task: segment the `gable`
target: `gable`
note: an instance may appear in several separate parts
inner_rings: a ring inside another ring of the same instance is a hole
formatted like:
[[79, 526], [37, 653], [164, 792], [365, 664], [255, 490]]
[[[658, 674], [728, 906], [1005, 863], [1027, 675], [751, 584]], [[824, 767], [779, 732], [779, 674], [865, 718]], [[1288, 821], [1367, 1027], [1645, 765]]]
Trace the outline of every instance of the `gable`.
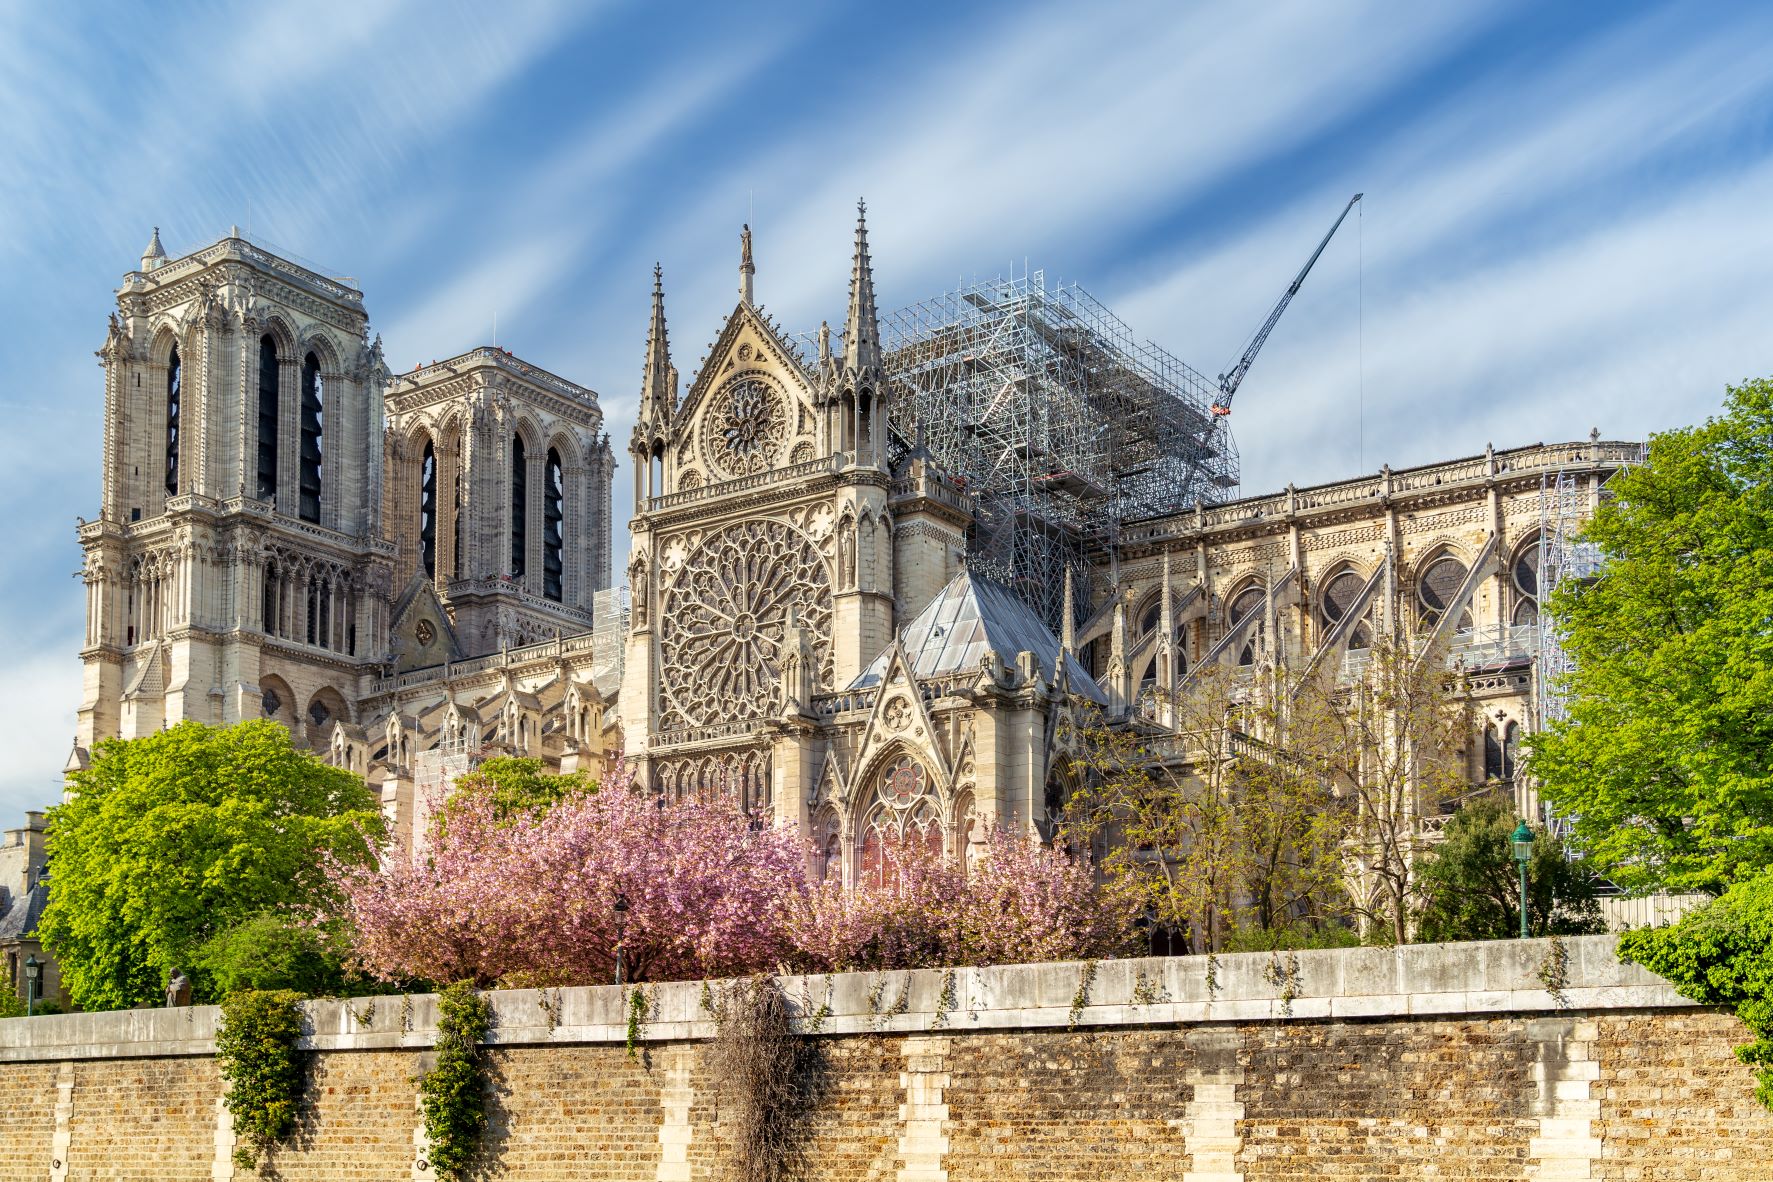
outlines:
[[812, 380], [797, 352], [775, 326], [750, 305], [740, 303], [715, 342], [675, 418], [671, 445], [672, 491], [738, 478], [811, 460], [815, 455], [817, 427]]
[[458, 639], [429, 581], [416, 573], [395, 604], [390, 628], [390, 655], [395, 672], [403, 672], [441, 665], [449, 661], [462, 660], [463, 654]]

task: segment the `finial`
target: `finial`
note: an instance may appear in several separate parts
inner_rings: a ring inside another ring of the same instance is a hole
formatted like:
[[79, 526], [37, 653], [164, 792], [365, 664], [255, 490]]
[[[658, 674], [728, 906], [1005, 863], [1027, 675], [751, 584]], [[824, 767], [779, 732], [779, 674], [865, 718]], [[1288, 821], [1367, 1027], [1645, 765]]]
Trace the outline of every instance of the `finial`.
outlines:
[[741, 242], [740, 289], [741, 300], [748, 305], [753, 303], [755, 266], [753, 256], [752, 233], [747, 222], [742, 227]]
[[1075, 650], [1075, 633], [1074, 578], [1072, 570], [1068, 565], [1065, 569], [1064, 582], [1063, 610], [1061, 645], [1062, 654], [1072, 654]]

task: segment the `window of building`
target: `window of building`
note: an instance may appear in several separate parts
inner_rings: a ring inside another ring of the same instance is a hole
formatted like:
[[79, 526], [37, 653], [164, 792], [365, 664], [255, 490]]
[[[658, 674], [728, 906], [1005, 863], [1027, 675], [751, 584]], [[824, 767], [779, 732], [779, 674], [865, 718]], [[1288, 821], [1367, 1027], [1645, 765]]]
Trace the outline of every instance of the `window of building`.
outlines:
[[279, 398], [278, 394], [279, 368], [274, 339], [269, 333], [261, 337], [259, 348], [259, 365], [257, 395], [257, 499], [271, 501], [277, 492]]
[[[1342, 622], [1357, 602], [1366, 581], [1354, 569], [1343, 569], [1325, 583], [1320, 594], [1320, 610], [1326, 634]], [[1371, 632], [1365, 619], [1354, 625], [1348, 634], [1346, 647], [1353, 650], [1369, 649], [1371, 642]]]
[[562, 466], [557, 450], [550, 448], [547, 454], [544, 495], [543, 576], [543, 594], [545, 598], [558, 602], [563, 600], [564, 546], [563, 528], [564, 522], [564, 479]]
[[427, 577], [434, 579], [436, 575], [436, 486], [437, 468], [434, 448], [431, 442], [427, 441], [423, 453], [421, 467], [419, 511], [419, 539], [422, 565]]
[[527, 523], [527, 481], [528, 475], [526, 449], [521, 436], [514, 436], [511, 449], [509, 573], [515, 578], [522, 578], [526, 569]]
[[[1454, 556], [1443, 555], [1430, 563], [1423, 571], [1418, 583], [1419, 616], [1424, 624], [1432, 627], [1438, 623], [1457, 598], [1466, 580], [1468, 572], [1466, 566]], [[1472, 628], [1472, 618], [1468, 608], [1461, 608], [1455, 631], [1466, 632]]]
[[180, 433], [182, 366], [178, 348], [176, 342], [171, 349], [167, 365], [166, 396], [166, 408], [167, 412], [165, 488], [167, 495], [172, 496], [178, 493], [180, 457]]
[[1535, 541], [1520, 551], [1513, 565], [1511, 575], [1516, 594], [1516, 600], [1511, 619], [1515, 626], [1529, 626], [1537, 623], [1539, 602], [1539, 575], [1541, 548], [1539, 541]]
[[303, 361], [300, 406], [300, 464], [299, 515], [302, 520], [318, 523], [320, 519], [324, 412], [324, 392], [318, 359], [312, 352]]
[[[1227, 614], [1227, 627], [1235, 627], [1253, 615], [1261, 613], [1265, 609], [1266, 589], [1259, 584], [1253, 584], [1236, 595], [1230, 603]], [[1240, 651], [1237, 664], [1245, 666], [1254, 664], [1262, 625], [1258, 623]]]

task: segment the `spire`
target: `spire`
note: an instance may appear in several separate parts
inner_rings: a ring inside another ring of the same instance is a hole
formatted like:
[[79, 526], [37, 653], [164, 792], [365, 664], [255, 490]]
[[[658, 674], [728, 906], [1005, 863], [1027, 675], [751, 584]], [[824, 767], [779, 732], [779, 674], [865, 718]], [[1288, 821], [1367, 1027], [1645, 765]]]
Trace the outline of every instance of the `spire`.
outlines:
[[674, 409], [675, 397], [675, 371], [671, 365], [662, 286], [662, 268], [655, 264], [651, 315], [641, 396], [641, 418], [653, 417], [659, 423], [666, 421]]
[[161, 242], [158, 232], [158, 227], [154, 226], [150, 243], [142, 254], [140, 270], [144, 272], [151, 271], [166, 261], [168, 255]]
[[878, 370], [881, 364], [880, 342], [865, 219], [865, 202], [859, 200], [849, 304], [844, 337], [844, 368], [847, 373], [858, 374], [870, 370]]
[[742, 302], [749, 305], [754, 303], [754, 281], [755, 267], [753, 259], [752, 234], [748, 224], [742, 226], [741, 243], [740, 282], [739, 289]]

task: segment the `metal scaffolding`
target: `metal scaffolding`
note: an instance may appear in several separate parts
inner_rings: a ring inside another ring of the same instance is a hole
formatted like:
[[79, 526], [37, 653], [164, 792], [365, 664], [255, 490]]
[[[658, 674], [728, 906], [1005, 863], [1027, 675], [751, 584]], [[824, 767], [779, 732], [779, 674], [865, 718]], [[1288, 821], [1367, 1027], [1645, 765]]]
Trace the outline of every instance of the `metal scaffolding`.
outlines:
[[881, 317], [887, 368], [897, 387], [889, 414], [894, 432], [906, 446], [921, 446], [978, 499], [978, 511], [969, 541], [969, 566], [1012, 587], [1058, 631], [1067, 568], [1087, 587], [1089, 552], [1114, 543], [1120, 523], [1232, 498], [1238, 485], [1238, 453], [1223, 420], [1208, 411], [1217, 388], [1180, 360], [1149, 342], [1137, 342], [1125, 324], [1075, 284], [1046, 285], [1042, 271], [1015, 278], [983, 281]]
[[[1574, 659], [1565, 646], [1560, 628], [1546, 606], [1560, 582], [1567, 579], [1588, 579], [1599, 573], [1601, 559], [1597, 545], [1579, 540], [1580, 532], [1594, 510], [1591, 492], [1571, 474], [1560, 468], [1555, 474], [1541, 477], [1537, 633], [1537, 652], [1533, 667], [1534, 731], [1542, 731], [1566, 717], [1567, 677], [1575, 668]], [[1552, 832], [1563, 835], [1567, 829], [1567, 820], [1556, 815], [1548, 804], [1540, 802], [1543, 822]]]

